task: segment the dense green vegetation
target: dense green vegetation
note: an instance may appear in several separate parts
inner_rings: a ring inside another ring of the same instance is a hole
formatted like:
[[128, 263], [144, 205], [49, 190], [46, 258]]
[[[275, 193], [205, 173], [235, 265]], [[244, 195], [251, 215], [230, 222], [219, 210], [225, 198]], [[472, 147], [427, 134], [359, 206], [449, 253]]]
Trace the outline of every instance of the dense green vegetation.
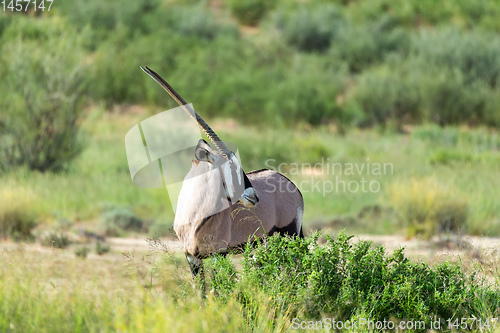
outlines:
[[[218, 264], [216, 272], [223, 275], [225, 284], [221, 286], [216, 279], [212, 279], [215, 290], [222, 294], [236, 291], [239, 286], [239, 298], [244, 305], [256, 303], [255, 293], [249, 286], [256, 288], [269, 297], [270, 305], [278, 311], [283, 311], [293, 317], [299, 314], [304, 319], [320, 319], [329, 316], [338, 320], [347, 320], [356, 321], [360, 318], [370, 318], [374, 321], [411, 319], [418, 321], [423, 320], [429, 328], [431, 321], [441, 318], [444, 323], [448, 318], [469, 316], [478, 318], [489, 313], [493, 315], [499, 308], [499, 290], [491, 287], [475, 274], [467, 274], [457, 264], [443, 263], [431, 268], [427, 264], [411, 262], [406, 258], [402, 249], [398, 249], [391, 255], [387, 255], [383, 247], [372, 247], [370, 242], [362, 241], [354, 245], [349, 241], [352, 237], [341, 233], [334, 237], [327, 236], [326, 244], [319, 246], [318, 241], [319, 233], [306, 240], [285, 238], [277, 236], [270, 237], [253, 251], [250, 247], [246, 249], [243, 260], [243, 271], [233, 275], [227, 273], [235, 270], [228, 261]], [[236, 286], [229, 285], [232, 281], [236, 281]]]
[[[466, 1], [371, 1], [332, 1], [282, 2], [271, 6], [262, 1], [229, 2], [216, 5], [208, 2], [182, 1], [110, 2], [106, 4], [94, 0], [76, 4], [70, 1], [59, 1], [50, 12], [37, 17], [4, 13], [1, 17], [0, 31], [3, 59], [2, 77], [12, 77], [21, 70], [23, 81], [35, 85], [29, 90], [44, 90], [42, 82], [48, 80], [58, 82], [56, 73], [68, 75], [85, 64], [89, 67], [63, 87], [49, 86], [53, 90], [69, 89], [75, 94], [74, 86], [81, 87], [80, 77], [90, 84], [88, 97], [95, 101], [105, 101], [110, 105], [117, 103], [148, 103], [163, 107], [174, 104], [137, 68], [146, 64], [162, 74], [206, 115], [239, 118], [252, 123], [294, 124], [301, 120], [312, 124], [333, 123], [345, 126], [363, 126], [431, 122], [442, 124], [472, 124], [498, 125], [498, 82], [500, 74], [500, 44], [497, 1], [491, 0], [471, 3]], [[252, 34], [236, 25], [234, 17], [246, 24], [258, 25]], [[2, 88], [2, 95], [8, 96], [19, 88], [10, 83]], [[36, 65], [46, 67], [47, 77], [37, 77]], [[35, 42], [39, 47], [37, 52], [45, 56], [39, 59], [29, 49]], [[65, 64], [56, 71], [48, 68], [61, 60]], [[27, 60], [10, 57], [11, 53], [22, 54]], [[4, 104], [3, 108], [16, 109], [21, 105]]]

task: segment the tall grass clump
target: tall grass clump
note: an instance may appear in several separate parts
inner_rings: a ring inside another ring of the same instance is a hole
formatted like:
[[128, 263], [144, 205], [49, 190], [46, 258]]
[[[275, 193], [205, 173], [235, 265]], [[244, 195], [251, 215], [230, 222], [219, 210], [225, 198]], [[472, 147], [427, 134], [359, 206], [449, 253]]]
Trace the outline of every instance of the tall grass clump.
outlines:
[[14, 21], [4, 32], [1, 39], [0, 54], [2, 65], [0, 69], [0, 89], [2, 96], [0, 102], [0, 171], [23, 165], [33, 170], [46, 171], [58, 171], [65, 167], [81, 150], [79, 131], [79, 124], [82, 114], [82, 104], [84, 97], [84, 84], [82, 59], [83, 55], [79, 40], [65, 22], [57, 19], [47, 20], [37, 20], [21, 17]]
[[[277, 314], [263, 300], [253, 308], [254, 319], [248, 322], [242, 314], [240, 304], [233, 299], [223, 302], [219, 297], [208, 297], [204, 302], [194, 293], [189, 282], [182, 275], [182, 282], [175, 278], [188, 272], [178, 273], [176, 265], [167, 262], [154, 275], [153, 288], [145, 288], [140, 272], [146, 274], [144, 266], [124, 268], [122, 264], [115, 265], [119, 257], [112, 260], [90, 256], [85, 260], [79, 260], [60, 251], [44, 252], [5, 251], [1, 253], [0, 274], [3, 280], [0, 286], [0, 298], [2, 302], [2, 315], [0, 315], [0, 332], [88, 332], [107, 331], [146, 332], [226, 332], [259, 331], [268, 327], [267, 331], [285, 331], [290, 319], [284, 314]], [[82, 259], [88, 254], [88, 248], [81, 247], [75, 250], [75, 255]]]
[[37, 196], [31, 191], [27, 189], [18, 187], [19, 188], [0, 188], [0, 237], [10, 237], [16, 240], [31, 239], [32, 237], [31, 231], [37, 226], [37, 211], [33, 207]]
[[469, 205], [467, 200], [455, 188], [443, 184], [432, 178], [424, 178], [420, 179], [414, 178], [407, 181], [399, 181], [392, 184], [388, 191], [389, 200], [400, 217], [401, 221], [407, 228], [407, 235], [410, 237], [418, 235], [428, 238], [442, 232], [459, 232], [464, 230], [467, 226], [469, 211]]
[[453, 126], [448, 126], [444, 128], [434, 125], [428, 126], [421, 126], [412, 131], [411, 136], [423, 141], [431, 147], [439, 147], [447, 152], [452, 153], [457, 150], [464, 154], [485, 153], [490, 153], [493, 157], [496, 151], [500, 150], [500, 137], [496, 131], [486, 128], [461, 128]]

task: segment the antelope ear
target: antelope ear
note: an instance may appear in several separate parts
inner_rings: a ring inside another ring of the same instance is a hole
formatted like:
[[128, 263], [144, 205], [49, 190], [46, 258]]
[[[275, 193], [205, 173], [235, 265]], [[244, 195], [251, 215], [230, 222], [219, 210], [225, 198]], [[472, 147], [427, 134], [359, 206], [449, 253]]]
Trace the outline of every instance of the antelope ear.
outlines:
[[212, 150], [210, 146], [205, 140], [201, 139], [200, 139], [197, 146], [195, 150], [195, 156], [197, 160], [207, 162], [214, 164], [216, 159], [216, 157], [212, 152]]

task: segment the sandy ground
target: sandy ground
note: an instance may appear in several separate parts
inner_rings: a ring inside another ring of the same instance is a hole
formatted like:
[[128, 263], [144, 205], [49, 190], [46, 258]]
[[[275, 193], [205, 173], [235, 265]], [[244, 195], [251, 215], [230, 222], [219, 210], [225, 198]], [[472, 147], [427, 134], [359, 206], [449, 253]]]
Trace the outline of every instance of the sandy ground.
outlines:
[[[440, 238], [429, 240], [408, 239], [404, 236], [392, 235], [358, 235], [353, 238], [353, 242], [364, 240], [372, 241], [375, 246], [384, 246], [388, 254], [392, 254], [394, 250], [400, 247], [404, 247], [406, 256], [431, 263], [446, 261], [462, 261], [467, 267], [479, 262], [487, 275], [498, 278], [500, 274], [500, 238], [481, 237], [473, 236], [452, 237], [448, 239]], [[141, 256], [154, 253], [155, 249], [144, 235], [135, 235], [134, 237], [118, 238], [107, 238], [106, 242], [111, 248], [111, 253], [116, 255], [116, 259], [124, 253]], [[28, 252], [50, 253], [56, 251], [68, 256], [75, 256], [74, 249], [79, 246], [86, 246], [90, 248], [89, 258], [103, 258], [94, 253], [94, 243], [86, 243], [75, 244], [65, 250], [55, 249], [42, 246], [38, 243], [17, 243], [5, 240], [0, 242], [0, 252], [7, 252], [13, 250], [20, 250]], [[177, 239], [169, 238], [162, 238], [161, 242], [165, 245], [164, 249], [171, 253], [183, 253], [182, 245]]]
[[396, 249], [403, 246], [407, 255], [411, 257], [426, 260], [431, 260], [451, 258], [459, 259], [460, 258], [478, 258], [499, 259], [500, 251], [500, 238], [469, 236], [463, 236], [459, 237], [455, 236], [448, 239], [444, 237], [427, 240], [409, 239], [403, 236], [387, 235], [380, 236], [370, 235], [359, 235], [352, 238], [355, 240], [368, 240], [373, 241], [374, 245], [381, 245], [385, 247], [387, 252], [391, 253]]
[[[452, 256], [467, 255], [495, 257], [500, 257], [500, 237], [456, 236], [447, 239], [443, 237], [430, 240], [409, 239], [403, 236], [395, 235], [355, 235], [352, 240], [356, 242], [360, 240], [365, 240], [372, 241], [375, 246], [384, 246], [387, 252], [391, 253], [396, 249], [404, 246], [406, 254], [412, 257], [430, 258], [438, 256]], [[111, 247], [114, 252], [135, 252], [139, 253], [150, 252], [152, 248], [145, 235], [136, 235], [132, 237], [125, 237], [117, 238], [109, 237], [105, 240]], [[52, 250], [48, 247], [44, 247], [37, 243], [16, 243], [4, 240], [0, 242], [0, 248], [7, 249], [15, 247], [20, 247], [44, 252]], [[169, 252], [183, 252], [182, 246], [179, 240], [172, 238], [161, 238], [161, 242], [165, 245]]]
[[[372, 241], [376, 246], [380, 245], [385, 247], [387, 252], [391, 253], [396, 249], [400, 247], [404, 247], [407, 254], [412, 257], [423, 258], [428, 258], [446, 256], [456, 257], [461, 255], [466, 256], [479, 256], [498, 257], [500, 254], [500, 238], [469, 236], [455, 237], [427, 240], [409, 239], [403, 236], [393, 235], [358, 235], [353, 238], [354, 243], [360, 240], [365, 240]], [[107, 241], [115, 251], [124, 252], [146, 252], [151, 250], [151, 247], [145, 238], [139, 237], [133, 238], [108, 238]], [[170, 252], [183, 252], [182, 245], [178, 240], [170, 238], [162, 238], [161, 240]]]

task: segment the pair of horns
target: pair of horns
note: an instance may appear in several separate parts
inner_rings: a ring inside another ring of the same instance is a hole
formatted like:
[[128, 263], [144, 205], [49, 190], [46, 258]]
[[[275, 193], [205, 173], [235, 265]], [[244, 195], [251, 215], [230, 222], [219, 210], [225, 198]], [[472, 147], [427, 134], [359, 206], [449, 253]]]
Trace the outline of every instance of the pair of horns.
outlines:
[[227, 158], [231, 152], [222, 141], [218, 136], [210, 127], [192, 107], [173, 89], [171, 85], [166, 82], [162, 77], [147, 66], [145, 68], [141, 66], [140, 68], [160, 85], [179, 105], [190, 117], [197, 121], [197, 122], [203, 130], [204, 132], [218, 150]]

